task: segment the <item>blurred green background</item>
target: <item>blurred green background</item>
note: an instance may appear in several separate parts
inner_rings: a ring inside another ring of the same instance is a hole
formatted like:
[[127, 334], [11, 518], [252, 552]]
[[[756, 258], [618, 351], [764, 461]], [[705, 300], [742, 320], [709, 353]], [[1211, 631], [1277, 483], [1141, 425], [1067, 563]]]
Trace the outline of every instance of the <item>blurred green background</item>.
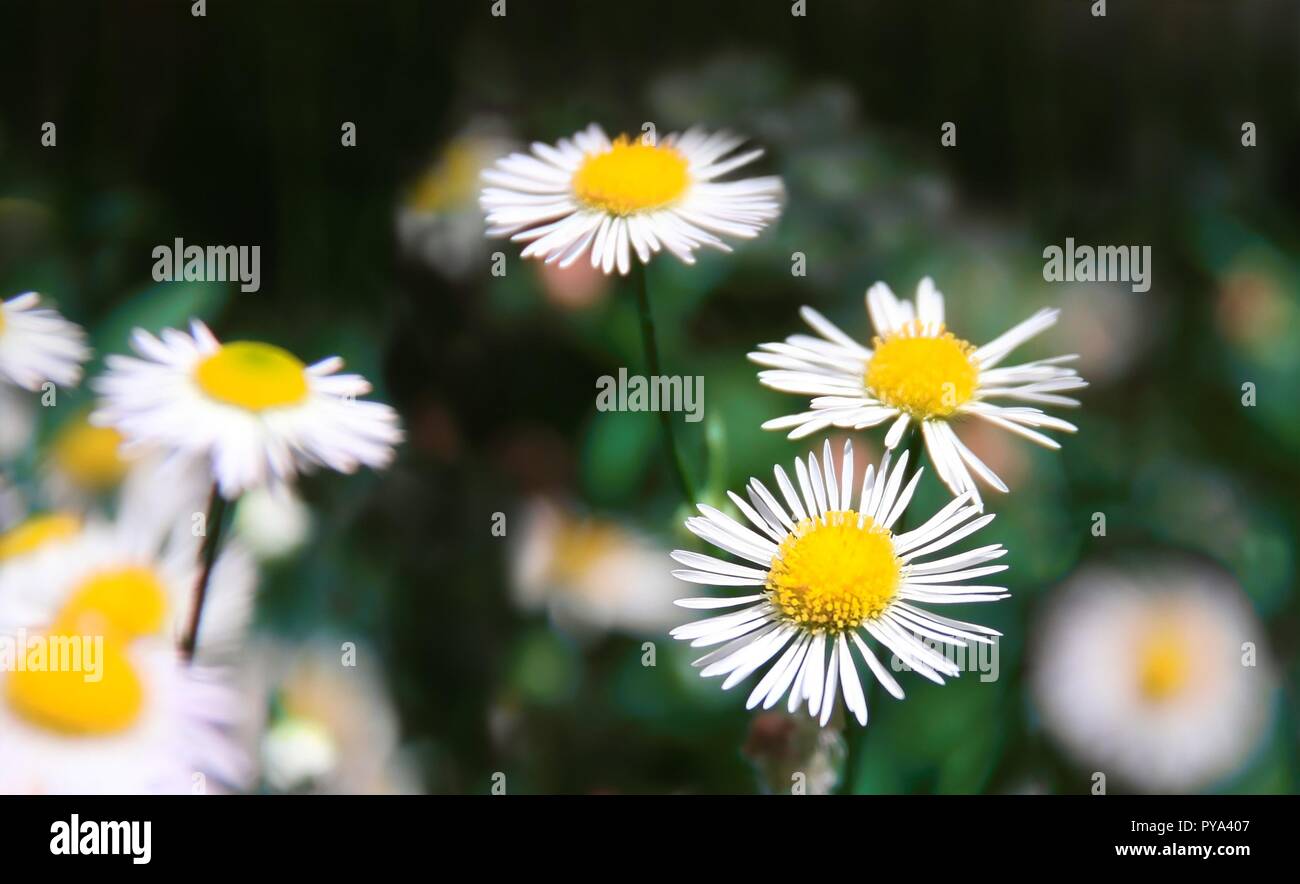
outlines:
[[[91, 332], [98, 355], [122, 349], [130, 326], [158, 328], [202, 315], [221, 336], [271, 339], [310, 360], [339, 352], [401, 411], [410, 438], [387, 474], [309, 479], [302, 489], [318, 520], [309, 548], [264, 575], [259, 621], [272, 634], [362, 636], [383, 655], [404, 738], [428, 791], [482, 793], [503, 770], [513, 792], [755, 791], [765, 780], [747, 758], [781, 750], [784, 725], [754, 724], [740, 694], [700, 680], [662, 627], [634, 617], [591, 623], [600, 584], [660, 585], [672, 566], [662, 550], [687, 543], [651, 414], [596, 413], [595, 378], [643, 364], [630, 288], [618, 279], [540, 274], [511, 244], [482, 242], [475, 200], [477, 162], [505, 145], [556, 140], [596, 120], [610, 132], [725, 125], [768, 149], [759, 168], [785, 177], [789, 206], [776, 226], [732, 255], [707, 254], [694, 269], [660, 258], [648, 271], [667, 372], [705, 377], [705, 423], [677, 424], [692, 472], [731, 489], [808, 449], [758, 425], [802, 404], [759, 387], [745, 352], [800, 330], [797, 307], [811, 303], [855, 336], [869, 334], [861, 294], [878, 279], [907, 296], [925, 274], [947, 295], [950, 325], [969, 340], [986, 341], [1042, 305], [1062, 307], [1063, 322], [1024, 356], [1078, 351], [1089, 388], [1060, 454], [1001, 438], [971, 441], [1014, 489], [989, 501], [1009, 556], [1012, 599], [968, 613], [1005, 632], [997, 682], [967, 676], [941, 689], [907, 675], [905, 703], [874, 699], [859, 791], [1087, 791], [1088, 781], [1044, 736], [1025, 685], [1024, 647], [1041, 602], [1084, 560], [1153, 549], [1186, 551], [1226, 567], [1252, 601], [1287, 685], [1262, 746], [1221, 791], [1300, 791], [1295, 681], [1300, 655], [1295, 565], [1300, 454], [1297, 238], [1300, 234], [1300, 6], [1287, 2], [1113, 2], [1099, 19], [1088, 2], [810, 2], [807, 17], [792, 17], [789, 2], [616, 4], [509, 1], [504, 19], [482, 2], [210, 2], [202, 19], [183, 2], [2, 2], [0, 68], [0, 296], [38, 289]], [[262, 291], [151, 282], [151, 249], [174, 240], [262, 246]], [[1044, 283], [1042, 249], [1070, 236], [1080, 243], [1151, 245], [1153, 287]], [[592, 552], [625, 547], [653, 554], [594, 576]], [[57, 147], [40, 146], [42, 122], [57, 123]], [[508, 256], [504, 278], [488, 273], [493, 250]], [[1093, 512], [1107, 513], [1107, 537], [1090, 535]], [[1242, 147], [1242, 122], [1256, 124], [1258, 146]], [[340, 145], [343, 122], [356, 123], [356, 147]], [[939, 143], [945, 121], [957, 124], [957, 146]], [[790, 275], [793, 252], [807, 256], [807, 276]], [[944, 493], [928, 479], [921, 497], [935, 507]], [[1257, 384], [1257, 405], [1241, 406], [1244, 382]], [[47, 436], [69, 411], [41, 416]], [[655, 642], [656, 667], [642, 666], [645, 642]]]

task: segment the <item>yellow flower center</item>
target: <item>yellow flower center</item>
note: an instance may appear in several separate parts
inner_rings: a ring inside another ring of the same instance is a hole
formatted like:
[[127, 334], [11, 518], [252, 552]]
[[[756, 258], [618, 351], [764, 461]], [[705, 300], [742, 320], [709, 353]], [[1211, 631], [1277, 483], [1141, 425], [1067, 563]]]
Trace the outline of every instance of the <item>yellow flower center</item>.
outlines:
[[162, 628], [167, 606], [167, 592], [162, 582], [152, 569], [141, 566], [128, 566], [97, 572], [76, 587], [64, 607], [58, 621], [61, 625], [73, 627], [85, 633], [96, 634], [105, 633], [126, 639], [157, 633]]
[[30, 517], [10, 530], [0, 535], [0, 562], [33, 552], [48, 544], [73, 537], [81, 530], [80, 520], [75, 515], [56, 513]]
[[[79, 668], [56, 668], [48, 657], [45, 668], [17, 670], [7, 679], [7, 699], [14, 710], [35, 724], [69, 735], [100, 735], [114, 733], [129, 727], [138, 717], [144, 706], [143, 687], [122, 646], [106, 638], [98, 661], [99, 680], [87, 680], [95, 674], [85, 663]], [[48, 642], [52, 650], [60, 641], [81, 643], [84, 650], [84, 636], [62, 631], [54, 631], [38, 639]]]
[[877, 337], [873, 342], [873, 354], [867, 365], [864, 380], [868, 391], [884, 404], [897, 408], [919, 419], [950, 416], [975, 393], [979, 371], [973, 358], [974, 346], [942, 330], [938, 336], [923, 336], [918, 322], [914, 324], [883, 339]]
[[454, 142], [446, 148], [435, 165], [419, 179], [408, 196], [408, 207], [423, 212], [437, 212], [453, 209], [470, 202], [477, 192], [479, 172], [482, 164], [478, 154], [470, 144]]
[[689, 181], [686, 158], [673, 147], [647, 145], [640, 139], [633, 141], [621, 134], [606, 152], [588, 155], [574, 175], [571, 185], [578, 199], [589, 206], [617, 215], [626, 215], [663, 206], [679, 198], [687, 188]]
[[77, 486], [90, 491], [102, 491], [116, 486], [125, 474], [128, 464], [118, 452], [124, 440], [122, 435], [114, 428], [92, 426], [83, 419], [75, 421], [61, 431], [53, 443], [51, 456], [56, 467]]
[[215, 400], [255, 412], [298, 404], [305, 400], [309, 392], [304, 364], [290, 353], [276, 346], [258, 342], [233, 342], [222, 346], [218, 351], [199, 362], [195, 370], [195, 379], [202, 390]]
[[614, 525], [591, 521], [574, 521], [564, 526], [555, 541], [552, 565], [552, 571], [555, 578], [562, 581], [579, 581], [591, 572], [592, 567], [604, 557], [618, 549], [625, 542], [622, 532]]
[[1184, 688], [1189, 678], [1190, 658], [1186, 644], [1173, 630], [1163, 629], [1148, 638], [1141, 647], [1139, 654], [1139, 687], [1143, 696], [1150, 701], [1157, 702], [1168, 700]]
[[859, 515], [853, 510], [827, 512], [824, 519], [802, 520], [781, 543], [768, 575], [766, 585], [771, 601], [787, 619], [814, 631], [839, 631], [854, 628], [881, 615], [895, 597], [900, 582], [901, 564], [893, 550], [891, 533], [866, 516], [859, 527]]

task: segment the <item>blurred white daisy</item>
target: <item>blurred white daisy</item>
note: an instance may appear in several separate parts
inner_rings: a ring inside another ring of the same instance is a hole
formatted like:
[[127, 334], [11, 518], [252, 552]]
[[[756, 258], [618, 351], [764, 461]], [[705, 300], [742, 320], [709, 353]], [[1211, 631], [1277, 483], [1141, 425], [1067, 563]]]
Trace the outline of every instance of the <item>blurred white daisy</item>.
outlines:
[[44, 383], [51, 382], [60, 386], [75, 386], [82, 378], [82, 364], [92, 355], [85, 342], [85, 332], [52, 309], [40, 307], [40, 294], [29, 292], [0, 303], [0, 381], [38, 392]]
[[94, 383], [103, 400], [91, 421], [118, 429], [132, 446], [146, 446], [206, 459], [224, 497], [231, 498], [257, 487], [287, 483], [299, 473], [321, 465], [349, 474], [362, 465], [381, 468], [389, 464], [402, 437], [396, 412], [386, 404], [354, 398], [369, 393], [372, 386], [358, 374], [338, 374], [344, 362], [335, 356], [307, 366], [287, 351], [268, 343], [245, 341], [222, 344], [201, 321], [194, 320], [189, 334], [166, 328], [159, 339], [139, 328], [133, 334], [132, 347], [143, 358], [109, 355], [107, 372]]
[[1231, 579], [1210, 565], [1166, 560], [1129, 571], [1107, 566], [1088, 567], [1073, 578], [1035, 631], [1038, 641], [1034, 656], [1033, 691], [1046, 727], [1082, 766], [1113, 775], [1144, 791], [1185, 792], [1209, 786], [1240, 768], [1265, 735], [1275, 680], [1264, 648], [1264, 632], [1244, 595]]
[[308, 645], [262, 644], [254, 647], [244, 674], [256, 708], [268, 710], [263, 720], [252, 721], [244, 736], [259, 762], [262, 785], [275, 792], [327, 794], [410, 794], [422, 791], [419, 773], [400, 745], [400, 722], [392, 704], [379, 657], [366, 646], [329, 640], [319, 639]]
[[[898, 299], [884, 283], [874, 284], [866, 294], [867, 310], [877, 334], [869, 347], [858, 343], [815, 310], [805, 306], [800, 314], [819, 336], [793, 335], [783, 343], [765, 343], [748, 358], [766, 368], [757, 377], [771, 389], [813, 396], [811, 410], [766, 421], [763, 429], [790, 430], [789, 438], [798, 439], [830, 426], [860, 429], [892, 422], [884, 440], [888, 448], [896, 448], [910, 424], [918, 424], [936, 472], [954, 495], [968, 493], [981, 504], [972, 473], [999, 491], [1008, 491], [1004, 482], [963, 443], [952, 426], [963, 418], [977, 418], [1055, 450], [1060, 444], [1039, 430], [1076, 431], [1075, 425], [1045, 413], [1035, 405], [1078, 406], [1078, 401], [1060, 394], [1087, 386], [1074, 369], [1062, 366], [1077, 357], [1068, 355], [1004, 367], [999, 365], [1013, 349], [1055, 324], [1060, 311], [1045, 308], [978, 349], [945, 329], [944, 300], [928, 276], [919, 283], [915, 303]], [[1031, 405], [994, 404], [993, 399], [1006, 399]]]
[[[0, 557], [0, 629], [11, 632], [20, 628], [39, 629], [61, 617], [92, 615], [105, 634], [118, 634], [124, 640], [158, 636], [174, 643], [187, 629], [199, 572], [198, 554], [200, 538], [191, 537], [188, 520], [160, 538], [153, 524], [91, 524], [57, 543], [50, 539], [19, 558]], [[206, 661], [229, 657], [242, 641], [250, 614], [257, 576], [250, 557], [239, 544], [228, 544], [215, 565], [208, 588], [197, 656]], [[58, 527], [68, 516], [46, 516], [27, 529], [29, 546], [40, 531], [50, 535], [73, 530], [75, 522]]]
[[92, 496], [115, 489], [121, 483], [130, 467], [130, 460], [120, 452], [124, 439], [116, 429], [91, 425], [84, 415], [71, 419], [59, 428], [50, 443], [44, 465], [51, 499]]
[[[212, 671], [183, 665], [168, 643], [153, 638], [127, 643], [105, 637], [99, 654], [84, 658], [82, 669], [0, 669], [0, 794], [177, 794], [237, 787], [248, 774], [247, 764], [230, 729], [238, 721], [239, 707], [236, 697]], [[72, 640], [90, 636], [81, 627], [55, 624], [47, 633], [0, 634], [13, 647], [55, 637]], [[97, 659], [98, 680], [87, 659]]]
[[673, 605], [678, 585], [663, 572], [664, 549], [652, 540], [612, 520], [586, 516], [542, 498], [528, 504], [517, 543], [512, 548], [512, 580], [514, 601], [526, 610], [545, 609], [560, 627], [575, 633], [598, 633], [613, 630], [639, 635], [666, 629], [676, 619]]
[[399, 208], [396, 221], [398, 238], [405, 250], [451, 278], [460, 279], [485, 265], [487, 248], [484, 239], [484, 219], [477, 202], [481, 173], [495, 161], [509, 152], [513, 145], [502, 133], [504, 127], [494, 119], [482, 118], [474, 120], [445, 144], [432, 163], [409, 188]]
[[27, 516], [0, 533], [0, 568], [5, 568], [43, 551], [60, 547], [80, 535], [83, 525], [82, 518], [75, 513], [67, 511], [38, 512]]
[[487, 216], [488, 234], [528, 243], [521, 255], [569, 266], [589, 252], [592, 266], [627, 275], [633, 254], [644, 264], [664, 248], [687, 264], [694, 264], [694, 251], [703, 245], [730, 252], [722, 236], [746, 239], [754, 237], [779, 215], [784, 188], [774, 175], [723, 182], [716, 180], [762, 156], [761, 148], [735, 153], [745, 139], [725, 132], [709, 134], [694, 128], [652, 143], [644, 136], [633, 139], [623, 135], [611, 141], [595, 123], [553, 146], [534, 142], [531, 154], [511, 153], [481, 175], [486, 184], [479, 201]]
[[686, 527], [700, 538], [752, 564], [739, 564], [684, 550], [674, 551], [673, 558], [690, 569], [672, 572], [678, 579], [706, 585], [751, 588], [753, 593], [732, 597], [687, 598], [676, 602], [682, 607], [711, 610], [740, 609], [673, 629], [672, 637], [715, 649], [695, 662], [704, 677], [725, 676], [724, 691], [775, 659], [749, 695], [747, 708], [771, 708], [787, 694], [790, 713], [806, 702], [810, 713], [828, 723], [839, 692], [860, 723], [867, 723], [866, 697], [858, 674], [857, 657], [861, 657], [885, 690], [900, 699], [903, 689], [862, 638], [865, 632], [916, 672], [938, 684], [959, 673], [959, 667], [921, 638], [964, 648], [968, 641], [990, 643], [997, 631], [938, 615], [920, 606], [994, 601], [1009, 596], [1004, 587], [967, 583], [1007, 568], [986, 564], [1007, 552], [999, 543], [936, 559], [928, 558], [989, 524], [994, 515], [981, 516], [969, 493], [958, 496], [916, 529], [897, 534], [890, 530], [907, 508], [922, 470], [903, 486], [908, 451], [892, 469], [887, 451], [878, 470], [868, 465], [855, 509], [852, 443], [846, 443], [838, 477], [828, 441], [820, 464], [814, 454], [795, 463], [799, 491], [779, 465], [774, 471], [781, 500], [754, 478], [747, 487], [748, 501], [729, 491], [729, 497], [750, 523], [742, 524], [709, 505], [699, 504], [701, 515], [687, 520]]

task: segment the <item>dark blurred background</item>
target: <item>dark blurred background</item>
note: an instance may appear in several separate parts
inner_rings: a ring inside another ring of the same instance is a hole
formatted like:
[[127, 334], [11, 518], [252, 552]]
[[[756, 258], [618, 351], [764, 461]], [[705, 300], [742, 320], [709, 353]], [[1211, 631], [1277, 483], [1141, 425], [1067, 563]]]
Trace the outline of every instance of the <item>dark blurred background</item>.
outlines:
[[[669, 371], [706, 377], [706, 424], [680, 425], [693, 471], [720, 490], [807, 450], [757, 426], [803, 404], [759, 388], [744, 353], [800, 329], [798, 305], [812, 303], [853, 334], [867, 335], [861, 293], [880, 278], [904, 296], [928, 273], [948, 298], [950, 325], [979, 342], [1046, 305], [1063, 307], [1064, 321], [1032, 355], [1079, 351], [1091, 387], [1060, 455], [997, 439], [971, 442], [1012, 484], [1013, 495], [990, 501], [1012, 558], [1012, 601], [979, 613], [1005, 632], [999, 681], [933, 688], [912, 677], [906, 703], [875, 703], [862, 791], [1084, 791], [1087, 780], [1044, 739], [1024, 684], [1023, 649], [1041, 599], [1087, 558], [1154, 549], [1189, 552], [1231, 572], [1267, 625], [1273, 653], [1294, 685], [1300, 628], [1294, 583], [1300, 443], [1294, 387], [1300, 362], [1296, 248], [1300, 227], [1300, 6], [1292, 2], [1109, 2], [1102, 18], [1087, 1], [894, 3], [809, 0], [802, 18], [785, 2], [508, 2], [501, 18], [489, 2], [209, 2], [202, 18], [185, 2], [0, 2], [0, 296], [37, 288], [92, 332], [98, 353], [122, 348], [130, 326], [162, 327], [200, 314], [223, 336], [272, 339], [311, 359], [339, 352], [402, 412], [410, 436], [393, 471], [348, 482], [314, 478], [303, 490], [319, 521], [309, 550], [266, 574], [260, 621], [274, 635], [363, 634], [382, 654], [404, 734], [428, 790], [481, 793], [500, 769], [516, 791], [753, 791], [763, 780], [747, 760], [782, 735], [743, 712], [743, 699], [698, 681], [660, 627], [559, 616], [565, 591], [593, 592], [590, 545], [666, 548], [686, 543], [651, 415], [595, 413], [595, 377], [642, 364], [632, 303], [619, 280], [548, 278], [472, 230], [448, 267], [437, 219], [478, 217], [457, 146], [552, 142], [596, 120], [610, 132], [703, 125], [737, 128], [768, 149], [762, 171], [785, 177], [790, 203], [781, 221], [756, 242], [687, 270], [660, 258], [649, 271]], [[174, 240], [262, 246], [262, 290], [154, 284], [150, 250]], [[1152, 289], [1044, 283], [1042, 249], [1071, 237], [1081, 243], [1151, 245]], [[1296, 693], [1283, 691], [1269, 735], [1226, 790], [1296, 791]], [[491, 249], [509, 256], [504, 279], [487, 273]], [[1088, 534], [1092, 512], [1108, 513], [1108, 537]], [[808, 276], [790, 277], [793, 251], [808, 255]], [[40, 146], [43, 122], [57, 123], [57, 147]], [[1241, 383], [1257, 384], [1258, 405], [1241, 406]], [[956, 123], [957, 146], [940, 145], [941, 124]], [[658, 666], [643, 667], [643, 641], [656, 642]], [[356, 123], [356, 147], [340, 145], [342, 123]], [[1258, 146], [1242, 147], [1243, 122], [1255, 123]], [[492, 534], [494, 513], [507, 515], [506, 537]]]

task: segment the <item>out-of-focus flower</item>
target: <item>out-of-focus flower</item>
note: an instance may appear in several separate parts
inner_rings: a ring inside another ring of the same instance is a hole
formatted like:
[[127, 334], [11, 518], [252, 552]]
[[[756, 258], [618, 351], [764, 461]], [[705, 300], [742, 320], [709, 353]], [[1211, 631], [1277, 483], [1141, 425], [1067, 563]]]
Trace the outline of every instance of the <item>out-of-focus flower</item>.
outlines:
[[[0, 630], [39, 629], [61, 617], [86, 615], [106, 634], [119, 633], [130, 639], [148, 636], [173, 640], [183, 635], [188, 625], [199, 571], [198, 540], [190, 535], [188, 521], [163, 540], [144, 528], [126, 523], [89, 525], [74, 535], [76, 524], [65, 516], [51, 516], [28, 525], [17, 543], [29, 546], [43, 534], [43, 541], [18, 558], [0, 558]], [[209, 586], [196, 657], [206, 661], [228, 656], [242, 639], [249, 615], [257, 576], [247, 552], [232, 542], [216, 561]]]
[[1274, 679], [1263, 646], [1264, 634], [1243, 594], [1229, 577], [1210, 566], [1176, 560], [1160, 561], [1132, 570], [1094, 565], [1077, 574], [1039, 628], [1033, 689], [1046, 726], [1079, 763], [1116, 776], [1146, 791], [1194, 791], [1238, 769], [1265, 734]]
[[54, 310], [40, 307], [40, 296], [34, 292], [29, 292], [0, 303], [0, 380], [35, 392], [47, 381], [62, 386], [75, 386], [82, 377], [82, 364], [92, 355], [85, 343], [85, 333], [79, 326], [65, 319]]
[[500, 128], [487, 120], [477, 120], [448, 142], [434, 161], [407, 192], [398, 212], [397, 231], [403, 247], [449, 277], [460, 279], [482, 265], [486, 252], [483, 217], [476, 200], [481, 173], [511, 149], [511, 142], [496, 131]]
[[1293, 371], [1300, 360], [1296, 329], [1300, 322], [1300, 310], [1290, 289], [1291, 283], [1267, 263], [1256, 264], [1244, 258], [1221, 276], [1215, 310], [1216, 323], [1226, 339], [1244, 356], [1275, 371]]
[[0, 647], [29, 657], [39, 647], [47, 654], [61, 653], [58, 648], [75, 648], [82, 665], [74, 669], [17, 667], [16, 657], [0, 668], [0, 729], [5, 744], [0, 754], [0, 793], [117, 794], [158, 793], [189, 793], [237, 787], [247, 772], [246, 759], [224, 729], [238, 720], [237, 697], [222, 685], [213, 671], [184, 666], [169, 643], [152, 638], [128, 643], [116, 636], [104, 636], [97, 653], [89, 639], [96, 627], [63, 621], [42, 632], [0, 632]]
[[249, 672], [255, 702], [270, 711], [266, 721], [248, 734], [256, 743], [263, 784], [272, 791], [341, 794], [407, 794], [422, 791], [418, 775], [399, 748], [399, 724], [374, 654], [364, 647], [345, 654], [342, 641], [332, 646], [324, 641], [305, 647], [267, 644], [255, 650]]
[[787, 711], [794, 713], [804, 702], [825, 727], [840, 694], [861, 725], [867, 723], [867, 706], [850, 640], [884, 689], [901, 700], [902, 688], [861, 637], [866, 632], [916, 672], [938, 684], [959, 674], [959, 666], [920, 640], [919, 635], [964, 648], [967, 641], [989, 643], [997, 631], [933, 614], [918, 604], [953, 604], [992, 601], [1007, 597], [1004, 587], [968, 584], [971, 580], [1002, 571], [1007, 566], [984, 564], [1006, 554], [1000, 543], [929, 561], [917, 561], [946, 548], [988, 524], [992, 514], [973, 519], [980, 511], [969, 492], [958, 496], [917, 529], [895, 535], [891, 530], [910, 502], [922, 469], [903, 487], [909, 452], [905, 452], [891, 471], [890, 454], [865, 470], [858, 509], [852, 509], [855, 479], [851, 444], [847, 443], [838, 476], [828, 441], [820, 465], [814, 453], [795, 463], [800, 495], [779, 465], [773, 471], [789, 511], [760, 481], [751, 478], [748, 503], [732, 491], [728, 496], [751, 524], [746, 526], [704, 503], [685, 526], [700, 538], [758, 566], [742, 565], [684, 550], [674, 551], [673, 558], [690, 569], [672, 572], [678, 579], [707, 585], [756, 588], [756, 593], [733, 597], [687, 598], [676, 603], [691, 609], [741, 609], [675, 628], [670, 635], [698, 647], [719, 646], [695, 662], [704, 678], [725, 675], [723, 690], [730, 689], [776, 657], [750, 694], [746, 708], [771, 708], [789, 691]]
[[150, 447], [206, 459], [222, 494], [230, 499], [251, 488], [288, 483], [299, 473], [320, 466], [351, 474], [361, 465], [387, 467], [402, 436], [396, 412], [386, 404], [355, 399], [370, 392], [372, 386], [358, 374], [338, 374], [344, 361], [334, 356], [308, 366], [286, 351], [268, 343], [245, 341], [221, 344], [202, 322], [194, 320], [189, 334], [167, 328], [159, 339], [137, 328], [131, 345], [142, 358], [109, 356], [107, 372], [94, 383], [103, 400], [91, 421], [118, 429], [132, 446]]
[[8, 567], [30, 556], [72, 540], [80, 534], [82, 527], [82, 519], [69, 511], [33, 514], [0, 534], [0, 567]]
[[307, 541], [312, 529], [312, 516], [310, 508], [290, 489], [257, 489], [240, 499], [234, 522], [236, 534], [247, 548], [260, 560], [269, 561], [284, 558], [296, 551]]
[[576, 634], [616, 631], [637, 635], [661, 631], [673, 622], [676, 585], [662, 570], [664, 549], [648, 538], [615, 521], [585, 516], [541, 497], [528, 505], [518, 543], [512, 549], [512, 579], [514, 599], [525, 610], [545, 609], [559, 626]]
[[124, 437], [115, 428], [95, 426], [89, 423], [85, 416], [79, 416], [65, 423], [54, 436], [42, 465], [43, 489], [47, 498], [58, 505], [84, 510], [89, 501], [118, 487], [130, 469], [131, 459], [121, 453]]
[[664, 248], [688, 265], [695, 262], [694, 251], [703, 245], [730, 252], [730, 246], [717, 235], [746, 239], [754, 237], [779, 215], [784, 191], [779, 177], [769, 176], [722, 182], [715, 180], [761, 157], [761, 148], [735, 154], [745, 139], [723, 132], [708, 134], [697, 128], [669, 135], [656, 143], [642, 137], [634, 140], [624, 135], [612, 141], [595, 123], [553, 146], [535, 142], [531, 154], [513, 153], [483, 173], [485, 186], [479, 202], [486, 213], [490, 236], [510, 236], [513, 241], [529, 243], [521, 254], [568, 267], [590, 251], [591, 266], [627, 275], [633, 253], [643, 264]]
[[910, 422], [918, 423], [938, 475], [955, 495], [969, 493], [978, 505], [981, 500], [971, 472], [1002, 493], [1008, 490], [1003, 481], [959, 439], [951, 423], [971, 415], [1055, 450], [1061, 446], [1036, 428], [1073, 432], [1078, 428], [1035, 407], [1000, 405], [988, 401], [995, 398], [1062, 406], [1077, 406], [1079, 401], [1059, 394], [1087, 386], [1074, 369], [1061, 366], [1076, 356], [1061, 356], [998, 369], [997, 365], [1016, 347], [1055, 324], [1060, 311], [1046, 308], [978, 349], [945, 329], [944, 298], [927, 276], [919, 284], [915, 303], [898, 299], [884, 283], [874, 284], [866, 294], [867, 309], [877, 333], [870, 348], [860, 345], [814, 309], [804, 306], [800, 315], [821, 336], [793, 335], [783, 343], [766, 343], [748, 357], [768, 369], [758, 373], [761, 383], [776, 390], [813, 396], [811, 410], [770, 420], [762, 428], [791, 431], [788, 438], [798, 439], [830, 426], [859, 429], [893, 421], [884, 442], [891, 450], [899, 445]]

